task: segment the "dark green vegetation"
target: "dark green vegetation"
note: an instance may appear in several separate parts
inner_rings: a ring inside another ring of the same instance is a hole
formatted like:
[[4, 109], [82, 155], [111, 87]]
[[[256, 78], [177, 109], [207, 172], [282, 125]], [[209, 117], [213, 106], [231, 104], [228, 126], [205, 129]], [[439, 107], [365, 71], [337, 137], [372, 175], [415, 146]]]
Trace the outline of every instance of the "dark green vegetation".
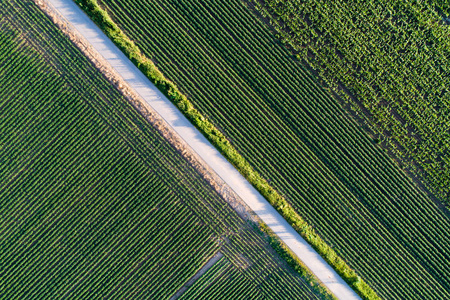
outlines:
[[268, 16], [282, 40], [299, 53], [298, 57], [312, 67], [331, 90], [337, 93], [352, 108], [355, 113], [404, 165], [415, 174], [423, 178], [426, 185], [440, 198], [449, 203], [450, 197], [450, 136], [448, 132], [450, 125], [450, 69], [448, 61], [450, 54], [450, 26], [444, 24], [444, 18], [450, 17], [450, 2], [441, 0], [413, 1], [385, 0], [360, 1], [356, 6], [354, 1], [306, 0], [285, 0], [281, 1], [259, 0], [264, 15]]
[[[292, 56], [271, 34], [267, 26], [239, 1], [166, 1], [122, 2], [101, 0], [110, 15], [147, 57], [151, 57], [163, 73], [177, 84], [199, 111], [221, 130], [239, 152], [295, 209], [381, 297], [388, 299], [450, 298], [450, 270], [448, 252], [450, 243], [448, 212], [442, 210], [415, 186], [412, 182], [353, 120], [345, 115], [338, 101], [326, 94]], [[343, 275], [364, 297], [371, 298], [370, 291], [360, 287], [361, 279], [349, 273]], [[326, 257], [339, 272], [342, 264], [333, 262], [333, 257]], [[108, 33], [110, 24], [103, 27]], [[314, 246], [315, 239], [308, 239]], [[290, 220], [293, 216], [284, 214]]]
[[[267, 299], [319, 298], [303, 280], [279, 258], [260, 234], [238, 216], [231, 208], [193, 168], [118, 92], [31, 1], [0, 1], [0, 204], [0, 299], [166, 299], [182, 287], [217, 251], [221, 251], [229, 262], [228, 266], [254, 294]], [[238, 289], [230, 291], [230, 298], [236, 298], [242, 291]]]

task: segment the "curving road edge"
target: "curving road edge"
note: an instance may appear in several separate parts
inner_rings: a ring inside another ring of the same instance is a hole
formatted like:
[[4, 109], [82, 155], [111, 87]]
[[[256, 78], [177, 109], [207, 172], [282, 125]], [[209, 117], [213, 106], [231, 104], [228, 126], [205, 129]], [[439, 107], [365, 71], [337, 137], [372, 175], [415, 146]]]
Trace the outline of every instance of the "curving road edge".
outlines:
[[72, 0], [46, 0], [74, 29], [88, 41], [91, 45], [132, 88], [175, 130], [180, 136], [223, 180], [256, 214], [262, 221], [266, 223], [318, 278], [338, 299], [348, 300], [361, 299], [335, 271], [326, 262], [286, 221], [232, 165], [210, 143], [156, 87], [133, 64]]

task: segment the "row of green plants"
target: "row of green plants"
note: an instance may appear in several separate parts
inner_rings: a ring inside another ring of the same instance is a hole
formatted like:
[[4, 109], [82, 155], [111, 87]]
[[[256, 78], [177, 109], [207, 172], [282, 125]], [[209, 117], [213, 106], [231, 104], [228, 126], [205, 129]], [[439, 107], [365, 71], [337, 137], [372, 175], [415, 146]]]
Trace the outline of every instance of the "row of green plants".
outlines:
[[154, 66], [153, 62], [143, 55], [135, 45], [112, 21], [104, 10], [100, 7], [96, 1], [76, 1], [80, 6], [104, 31], [139, 68], [145, 74], [151, 79], [154, 84], [174, 102], [177, 106], [193, 123], [237, 168], [269, 201], [272, 205], [280, 211], [287, 219], [319, 252], [363, 297], [369, 299], [375, 299], [376, 297], [374, 293], [348, 266], [343, 260], [338, 257], [331, 247], [325, 244], [282, 197], [258, 174], [254, 171], [250, 165], [231, 145], [221, 132], [217, 129], [193, 107], [192, 103], [184, 96], [172, 82], [164, 78], [161, 72]]
[[[123, 3], [101, 0], [112, 17], [138, 45], [145, 57], [155, 57], [162, 70], [188, 94], [193, 106], [217, 126], [233, 147], [256, 173], [250, 173], [233, 153], [227, 155], [228, 144], [215, 144], [252, 183], [270, 197], [269, 188], [265, 190], [266, 179], [286, 201], [272, 201], [279, 210], [292, 222], [302, 215], [323, 238], [310, 243], [318, 245], [325, 239], [358, 274], [373, 287], [391, 286], [377, 292], [384, 298], [398, 297], [411, 298], [428, 293], [428, 284], [436, 286], [436, 297], [445, 297], [448, 283], [445, 279], [449, 269], [439, 263], [445, 256], [445, 249], [436, 246], [449, 239], [444, 230], [449, 225], [448, 218], [411, 182], [355, 123], [343, 116], [341, 106], [320, 89], [308, 73], [278, 45], [268, 30], [239, 2], [225, 3], [218, 1], [199, 2], [194, 0], [146, 2], [137, 4], [134, 0]], [[214, 143], [218, 132], [201, 123], [199, 128]], [[390, 252], [389, 260], [383, 261], [385, 250], [376, 246], [383, 243]], [[347, 274], [348, 282], [361, 282], [356, 274], [352, 277]], [[331, 262], [339, 269], [341, 264]], [[421, 292], [412, 293], [413, 287]], [[325, 258], [327, 250], [321, 249]]]
[[[281, 39], [299, 53], [298, 57], [316, 71], [326, 85], [348, 103], [358, 117], [379, 139], [387, 145], [391, 153], [401, 160], [402, 165], [421, 178], [427, 186], [442, 200], [448, 202], [450, 175], [446, 157], [449, 147], [449, 140], [445, 133], [448, 122], [449, 92], [447, 88], [449, 81], [449, 70], [446, 63], [449, 53], [448, 26], [444, 25], [443, 18], [448, 17], [450, 10], [448, 3], [433, 0], [421, 2], [391, 1], [367, 1], [363, 4], [354, 6], [347, 1], [340, 1], [329, 5], [328, 1], [269, 1], [260, 1], [262, 9], [266, 11]], [[330, 15], [340, 16], [337, 18], [329, 18]]]

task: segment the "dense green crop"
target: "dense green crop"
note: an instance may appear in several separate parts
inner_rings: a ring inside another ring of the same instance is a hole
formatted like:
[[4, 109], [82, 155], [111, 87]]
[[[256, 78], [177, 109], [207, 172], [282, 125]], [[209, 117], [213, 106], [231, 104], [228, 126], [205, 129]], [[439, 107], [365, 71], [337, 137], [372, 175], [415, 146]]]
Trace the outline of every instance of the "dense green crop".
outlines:
[[[0, 2], [0, 283], [0, 299], [124, 299], [167, 299], [176, 292], [219, 250], [225, 255], [233, 272], [238, 272], [242, 281], [265, 298], [282, 299], [297, 297], [312, 299], [319, 298], [307, 283], [279, 257], [250, 225], [243, 221], [167, 140], [139, 114], [32, 2], [20, 0]], [[236, 289], [236, 297], [242, 293]]]
[[450, 26], [444, 24], [443, 18], [450, 17], [450, 2], [433, 0], [421, 1], [380, 0], [376, 1], [363, 1], [355, 5], [354, 1], [301, 0], [273, 1], [258, 1], [263, 4], [260, 9], [271, 21], [283, 41], [299, 53], [298, 57], [314, 69], [320, 77], [331, 89], [342, 97], [354, 112], [406, 167], [420, 177], [424, 177], [424, 183], [439, 197], [448, 202], [450, 198], [450, 165], [449, 161], [450, 137], [448, 130], [450, 123], [450, 70], [448, 62], [450, 55]]
[[[341, 273], [361, 294], [372, 298], [361, 288], [362, 277], [381, 297], [409, 299], [425, 297], [446, 298], [450, 297], [450, 266], [441, 262], [449, 260], [448, 253], [450, 242], [448, 213], [439, 208], [407, 177], [354, 121], [345, 115], [339, 103], [322, 89], [291, 55], [271, 34], [269, 29], [240, 1], [156, 1], [124, 2], [101, 0], [108, 12], [145, 55], [152, 58], [163, 73], [185, 93], [199, 111], [221, 130], [239, 152], [315, 229], [361, 277], [349, 274], [347, 269]], [[335, 256], [326, 257], [340, 271], [343, 263], [334, 263]], [[316, 246], [314, 237], [309, 241]], [[284, 214], [290, 220], [293, 216]]]

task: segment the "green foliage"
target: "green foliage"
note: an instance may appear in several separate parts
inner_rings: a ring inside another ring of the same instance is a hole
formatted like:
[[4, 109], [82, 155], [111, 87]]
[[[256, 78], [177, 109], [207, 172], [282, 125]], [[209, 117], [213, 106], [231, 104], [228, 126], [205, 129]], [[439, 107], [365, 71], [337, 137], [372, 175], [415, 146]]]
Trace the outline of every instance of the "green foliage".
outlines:
[[[435, 195], [448, 204], [450, 192], [450, 166], [447, 155], [450, 149], [450, 137], [448, 133], [450, 106], [450, 70], [447, 65], [450, 54], [449, 26], [444, 25], [443, 18], [448, 17], [450, 6], [448, 1], [431, 0], [406, 2], [402, 1], [366, 1], [357, 5], [352, 1], [334, 1], [320, 0], [298, 1], [294, 0], [280, 1], [254, 1], [260, 4], [260, 9], [268, 17], [283, 42], [290, 46], [299, 53], [307, 53], [311, 55], [298, 55], [299, 59], [307, 63], [312, 69], [317, 70], [321, 80], [351, 106], [360, 120], [366, 124], [376, 135], [380, 135], [392, 154], [402, 161], [403, 165], [422, 179], [425, 184]], [[360, 106], [365, 108], [366, 113], [361, 113]]]

